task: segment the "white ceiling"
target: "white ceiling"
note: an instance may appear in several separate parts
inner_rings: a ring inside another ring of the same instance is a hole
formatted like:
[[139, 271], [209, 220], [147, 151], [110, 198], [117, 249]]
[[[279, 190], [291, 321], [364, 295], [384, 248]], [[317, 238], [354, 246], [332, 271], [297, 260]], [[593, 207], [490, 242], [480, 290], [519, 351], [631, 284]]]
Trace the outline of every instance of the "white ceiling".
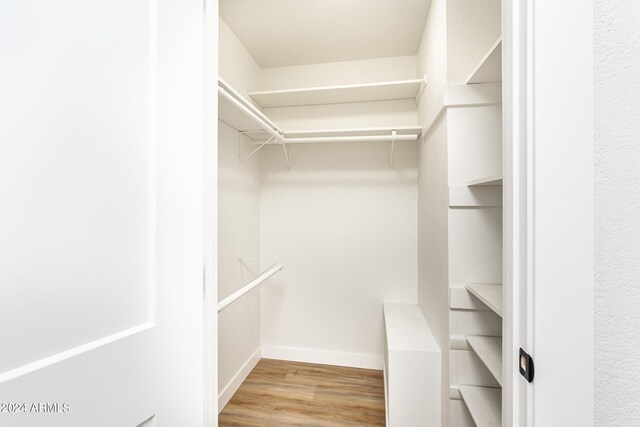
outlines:
[[417, 51], [431, 0], [220, 0], [220, 15], [262, 68], [397, 56], [414, 55]]

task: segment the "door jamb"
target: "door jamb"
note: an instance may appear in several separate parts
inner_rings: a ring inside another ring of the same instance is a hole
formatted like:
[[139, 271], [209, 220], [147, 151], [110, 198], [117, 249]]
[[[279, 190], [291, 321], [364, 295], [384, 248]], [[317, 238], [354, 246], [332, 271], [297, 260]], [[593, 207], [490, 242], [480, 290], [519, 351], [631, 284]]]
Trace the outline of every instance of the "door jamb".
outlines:
[[522, 270], [526, 268], [527, 211], [526, 206], [526, 101], [527, 97], [526, 86], [527, 69], [526, 56], [526, 14], [522, 10], [522, 3], [518, 0], [502, 0], [502, 75], [503, 193], [503, 283], [504, 313], [502, 330], [503, 342], [503, 371], [502, 418], [504, 426], [522, 425], [523, 415], [526, 411], [526, 403], [522, 401], [522, 393], [526, 393], [526, 388], [522, 388], [513, 368], [517, 360], [513, 349], [520, 345], [521, 329], [521, 315], [524, 310], [519, 310], [523, 287], [526, 292], [526, 278], [522, 274]]
[[218, 374], [217, 370], [218, 344], [218, 321], [216, 308], [218, 291], [217, 276], [217, 167], [218, 163], [217, 144], [217, 122], [218, 110], [217, 99], [218, 53], [218, 0], [203, 0], [204, 21], [203, 64], [203, 171], [204, 178], [203, 191], [204, 220], [203, 229], [203, 312], [204, 350], [203, 354], [204, 374], [204, 401], [203, 426], [212, 427], [217, 425], [218, 403]]
[[[586, 425], [593, 422], [593, 237], [593, 1], [554, 3], [548, 0], [503, 0], [503, 166], [504, 176], [503, 199], [503, 264], [505, 316], [503, 323], [503, 426], [531, 426], [557, 420], [559, 416], [571, 414], [564, 422]], [[521, 346], [539, 361], [535, 380], [530, 384], [519, 376], [517, 351]], [[558, 103], [555, 94], [563, 92], [563, 103]], [[566, 390], [570, 388], [577, 391], [567, 397]]]

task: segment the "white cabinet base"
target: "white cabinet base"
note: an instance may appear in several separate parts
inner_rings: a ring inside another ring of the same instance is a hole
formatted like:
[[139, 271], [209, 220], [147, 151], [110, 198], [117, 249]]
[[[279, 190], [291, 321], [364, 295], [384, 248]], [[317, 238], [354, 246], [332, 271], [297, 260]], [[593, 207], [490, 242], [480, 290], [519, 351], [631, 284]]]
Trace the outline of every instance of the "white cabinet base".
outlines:
[[441, 351], [418, 305], [410, 304], [384, 303], [385, 331], [385, 392], [388, 426], [392, 427], [441, 426]]

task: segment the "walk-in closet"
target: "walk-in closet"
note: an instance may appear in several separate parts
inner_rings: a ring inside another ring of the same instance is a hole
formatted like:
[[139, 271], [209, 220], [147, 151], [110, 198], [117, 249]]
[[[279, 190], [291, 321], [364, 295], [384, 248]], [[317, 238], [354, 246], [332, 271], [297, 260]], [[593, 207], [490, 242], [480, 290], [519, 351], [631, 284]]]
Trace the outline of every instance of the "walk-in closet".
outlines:
[[219, 19], [218, 140], [218, 396], [220, 425], [279, 426], [387, 425], [393, 427], [452, 426], [501, 426], [503, 414], [503, 325], [502, 56], [501, 5], [500, 0], [304, 0], [220, 0]]

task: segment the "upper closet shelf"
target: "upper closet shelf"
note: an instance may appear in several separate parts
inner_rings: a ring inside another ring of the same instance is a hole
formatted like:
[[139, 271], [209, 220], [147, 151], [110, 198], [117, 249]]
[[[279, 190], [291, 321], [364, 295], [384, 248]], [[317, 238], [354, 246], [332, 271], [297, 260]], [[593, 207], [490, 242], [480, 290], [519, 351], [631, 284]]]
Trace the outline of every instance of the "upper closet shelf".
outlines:
[[218, 83], [218, 118], [225, 123], [237, 130], [245, 133], [254, 140], [254, 135], [270, 137], [277, 139], [281, 138], [282, 131], [256, 107], [249, 101], [237, 92], [236, 90], [223, 80], [219, 78]]
[[502, 61], [501, 40], [501, 36], [491, 47], [488, 52], [483, 58], [466, 81], [466, 84], [489, 83], [502, 82]]
[[358, 84], [291, 89], [253, 92], [249, 93], [252, 99], [263, 108], [277, 107], [302, 106], [362, 102], [407, 99], [416, 99], [421, 93], [425, 84], [425, 79], [405, 80]]

